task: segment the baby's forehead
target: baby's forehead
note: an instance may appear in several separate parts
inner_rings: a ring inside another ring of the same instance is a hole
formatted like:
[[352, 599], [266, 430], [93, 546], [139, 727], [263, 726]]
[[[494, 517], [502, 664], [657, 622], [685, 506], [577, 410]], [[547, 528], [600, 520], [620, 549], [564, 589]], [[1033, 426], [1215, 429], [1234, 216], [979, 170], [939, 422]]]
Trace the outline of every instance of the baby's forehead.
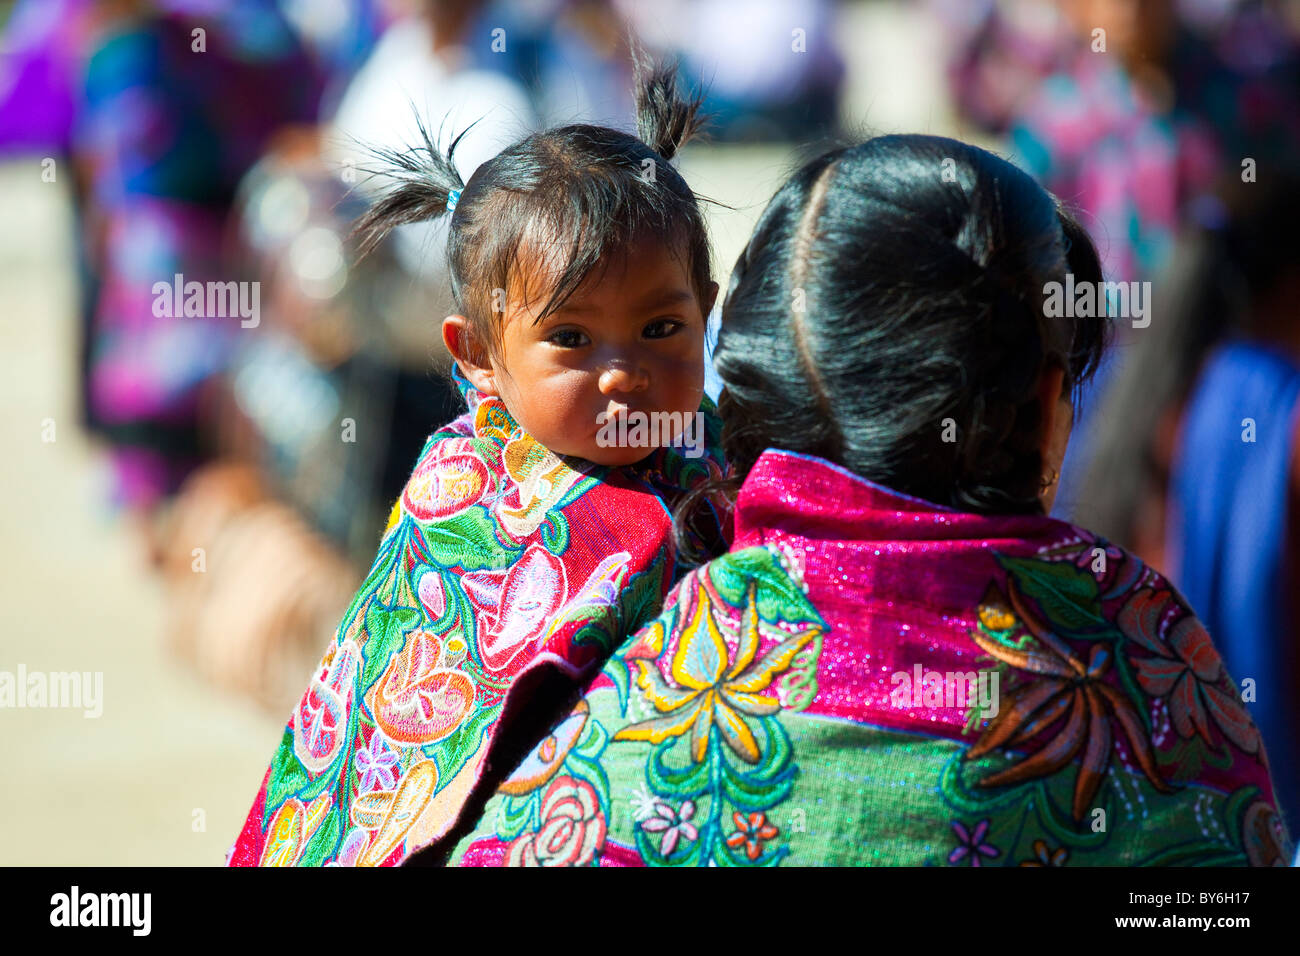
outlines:
[[506, 284], [506, 301], [510, 311], [527, 313], [538, 319], [557, 313], [574, 315], [604, 311], [635, 312], [683, 303], [695, 297], [684, 252], [680, 245], [649, 236], [633, 241], [610, 246], [582, 273], [575, 268], [571, 250], [561, 248], [558, 244], [522, 244]]

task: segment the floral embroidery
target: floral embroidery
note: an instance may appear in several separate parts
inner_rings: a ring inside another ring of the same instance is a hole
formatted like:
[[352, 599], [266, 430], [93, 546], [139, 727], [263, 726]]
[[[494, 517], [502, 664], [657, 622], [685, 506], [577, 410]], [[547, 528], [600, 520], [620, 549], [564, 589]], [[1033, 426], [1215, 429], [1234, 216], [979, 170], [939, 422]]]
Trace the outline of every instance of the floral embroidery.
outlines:
[[754, 662], [759, 645], [756, 587], [751, 584], [734, 660], [729, 660], [729, 650], [713, 614], [709, 593], [702, 585], [698, 590], [692, 620], [682, 631], [669, 669], [675, 684], [668, 684], [653, 661], [635, 660], [638, 684], [658, 711], [667, 715], [623, 728], [615, 734], [615, 740], [643, 740], [653, 743], [691, 732], [691, 754], [696, 763], [704, 760], [712, 728], [716, 726], [727, 745], [743, 760], [753, 765], [759, 758], [758, 745], [745, 717], [768, 717], [781, 709], [777, 698], [760, 694], [814, 636], [812, 627], [785, 640]]
[[1292, 864], [1281, 818], [1275, 809], [1262, 801], [1256, 801], [1247, 809], [1243, 819], [1243, 840], [1250, 863], [1255, 866], [1275, 866], [1288, 867]]
[[997, 858], [1002, 852], [995, 847], [983, 842], [989, 828], [989, 820], [980, 820], [972, 833], [961, 821], [953, 821], [951, 825], [958, 838], [959, 844], [948, 856], [948, 862], [953, 865], [968, 857], [972, 867], [981, 866], [980, 859], [981, 855], [991, 858]]
[[1069, 856], [1068, 850], [1062, 847], [1052, 851], [1045, 841], [1038, 839], [1033, 844], [1034, 855], [1032, 859], [1022, 861], [1018, 866], [1025, 867], [1060, 867], [1065, 865]]
[[[1083, 819], [1103, 781], [1112, 753], [1112, 718], [1123, 732], [1138, 763], [1157, 791], [1170, 792], [1157, 769], [1147, 730], [1132, 700], [1104, 680], [1114, 652], [1104, 642], [1091, 645], [1086, 666], [1035, 614], [1021, 596], [1014, 579], [1008, 579], [1008, 592], [1015, 621], [1024, 625], [1038, 644], [1029, 648], [1012, 647], [977, 631], [971, 634], [976, 643], [994, 658], [1037, 677], [1012, 689], [994, 721], [967, 753], [968, 759], [980, 758], [995, 748], [1019, 746], [1064, 720], [1045, 744], [1020, 761], [981, 780], [979, 786], [992, 787], [1013, 784], [1056, 773], [1082, 752], [1084, 758], [1077, 772], [1071, 811], [1075, 821]], [[998, 599], [986, 596], [985, 605], [995, 609], [982, 616], [1004, 619], [1005, 611]]]
[[552, 782], [542, 802], [542, 825], [539, 831], [527, 833], [511, 844], [507, 864], [517, 866], [583, 866], [591, 864], [604, 842], [606, 826], [595, 791], [585, 781], [561, 775]]
[[[719, 469], [715, 460], [688, 461], [675, 449], [661, 449], [636, 467], [611, 470], [557, 457], [523, 433], [499, 398], [480, 396], [464, 384], [469, 413], [431, 436], [391, 516], [377, 555], [288, 725], [228, 864], [394, 865], [447, 833], [474, 787], [513, 681], [541, 655], [577, 673], [611, 653], [621, 639], [657, 614], [674, 574], [668, 507], [680, 494]], [[535, 764], [511, 778], [517, 814], [507, 822], [520, 859], [558, 862], [594, 859], [603, 843], [603, 824], [585, 812], [608, 803], [608, 784], [589, 758], [608, 742], [608, 734], [577, 714], [538, 747]], [[704, 402], [710, 452], [716, 459], [718, 430], [711, 403]]]
[[393, 769], [399, 764], [399, 757], [397, 753], [386, 746], [381, 735], [376, 734], [372, 737], [370, 749], [358, 749], [353, 763], [359, 776], [358, 792], [364, 794], [374, 790], [390, 790], [395, 788], [397, 779]]
[[366, 848], [369, 837], [369, 832], [362, 829], [352, 829], [343, 841], [336, 859], [326, 863], [325, 866], [344, 867], [356, 866], [359, 859]]
[[690, 821], [696, 811], [694, 801], [686, 800], [678, 811], [665, 803], [657, 801], [654, 808], [656, 815], [642, 823], [642, 830], [653, 833], [661, 833], [660, 853], [667, 859], [677, 846], [679, 839], [692, 840], [697, 839], [698, 831]]
[[532, 544], [506, 572], [485, 571], [465, 573], [460, 580], [467, 594], [479, 608], [476, 625], [476, 635], [481, 659], [489, 671], [505, 671], [543, 635], [549, 619], [567, 601], [568, 591], [565, 568], [561, 560], [539, 544]]
[[457, 728], [473, 706], [476, 686], [457, 666], [464, 657], [464, 643], [457, 637], [448, 638], [445, 650], [441, 638], [425, 629], [410, 633], [403, 647], [393, 658], [378, 682], [367, 692], [366, 701], [377, 724], [391, 740], [400, 743], [425, 745], [443, 739]]
[[728, 846], [734, 848], [744, 847], [746, 857], [751, 861], [757, 860], [762, 853], [763, 843], [776, 837], [780, 829], [767, 822], [765, 812], [755, 812], [745, 816], [738, 811], [733, 813], [733, 820], [737, 828], [726, 840]]
[[361, 657], [361, 651], [353, 641], [345, 640], [341, 646], [331, 647], [325, 657], [319, 674], [312, 678], [308, 690], [295, 710], [293, 717], [294, 754], [309, 771], [320, 773], [332, 765], [343, 747], [344, 725], [351, 702], [357, 665]]
[[1210, 720], [1237, 749], [1249, 754], [1257, 753], [1260, 748], [1259, 732], [1235, 696], [1222, 688], [1225, 672], [1221, 659], [1204, 628], [1195, 617], [1185, 613], [1168, 631], [1168, 640], [1161, 640], [1170, 614], [1179, 609], [1169, 592], [1141, 589], [1132, 595], [1119, 614], [1118, 623], [1123, 632], [1138, 645], [1157, 656], [1132, 658], [1138, 680], [1144, 690], [1153, 697], [1165, 698], [1173, 724], [1181, 738], [1188, 739], [1197, 734], [1211, 750], [1219, 747], [1210, 734]]
[[460, 514], [479, 502], [491, 488], [491, 480], [486, 464], [474, 453], [470, 439], [449, 439], [435, 446], [432, 452], [420, 461], [403, 493], [402, 503], [406, 511], [419, 521], [435, 522]]

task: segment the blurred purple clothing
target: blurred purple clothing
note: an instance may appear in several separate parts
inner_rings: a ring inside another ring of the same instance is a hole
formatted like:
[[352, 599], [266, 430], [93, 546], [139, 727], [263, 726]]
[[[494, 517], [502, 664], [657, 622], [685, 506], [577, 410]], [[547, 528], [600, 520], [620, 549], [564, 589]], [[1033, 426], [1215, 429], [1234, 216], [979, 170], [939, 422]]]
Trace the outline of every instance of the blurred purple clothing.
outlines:
[[19, 0], [5, 26], [0, 51], [0, 151], [17, 153], [45, 151], [63, 153], [68, 149], [76, 108], [78, 78], [89, 33], [88, 14], [93, 0]]

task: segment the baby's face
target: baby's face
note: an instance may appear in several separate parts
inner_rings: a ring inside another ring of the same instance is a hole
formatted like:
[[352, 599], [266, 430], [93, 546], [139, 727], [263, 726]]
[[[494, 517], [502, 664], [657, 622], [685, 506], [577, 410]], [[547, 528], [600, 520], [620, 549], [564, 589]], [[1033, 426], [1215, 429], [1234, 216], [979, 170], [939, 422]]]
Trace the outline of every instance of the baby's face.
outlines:
[[[495, 389], [521, 427], [555, 453], [577, 456], [608, 467], [635, 463], [653, 451], [648, 416], [654, 413], [676, 413], [676, 423], [684, 422], [698, 410], [703, 393], [705, 320], [713, 301], [701, 304], [693, 290], [684, 264], [660, 243], [642, 242], [600, 266], [560, 309], [534, 325], [544, 301], [507, 303], [498, 358], [491, 359]], [[680, 423], [666, 435], [669, 418], [659, 418], [660, 446], [681, 432]], [[634, 428], [619, 428], [618, 416], [629, 416], [626, 424], [634, 427], [638, 417], [648, 422], [643, 439]]]

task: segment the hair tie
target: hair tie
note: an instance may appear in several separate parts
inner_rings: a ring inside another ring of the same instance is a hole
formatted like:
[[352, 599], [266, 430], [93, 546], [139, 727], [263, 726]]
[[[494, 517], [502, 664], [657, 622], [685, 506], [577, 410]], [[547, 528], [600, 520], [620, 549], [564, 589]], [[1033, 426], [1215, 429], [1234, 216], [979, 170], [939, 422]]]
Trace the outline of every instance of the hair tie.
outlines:
[[454, 211], [462, 192], [462, 189], [454, 189], [449, 191], [447, 199], [446, 210], [449, 213]]

